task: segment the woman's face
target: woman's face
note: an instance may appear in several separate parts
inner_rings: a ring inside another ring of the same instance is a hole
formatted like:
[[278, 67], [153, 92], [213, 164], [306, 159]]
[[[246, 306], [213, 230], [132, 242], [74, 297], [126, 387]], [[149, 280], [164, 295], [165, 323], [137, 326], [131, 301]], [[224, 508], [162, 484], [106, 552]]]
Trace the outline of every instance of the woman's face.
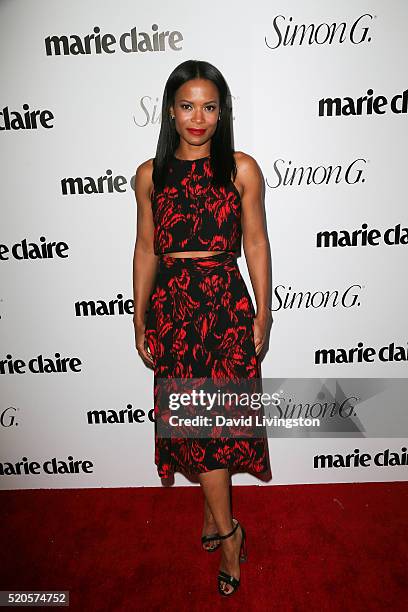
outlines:
[[175, 97], [174, 106], [170, 106], [170, 115], [175, 115], [175, 126], [176, 130], [180, 136], [180, 140], [184, 140], [191, 145], [202, 145], [211, 139], [217, 127], [220, 110], [218, 89], [212, 81], [205, 79], [198, 78], [185, 82], [177, 91]]

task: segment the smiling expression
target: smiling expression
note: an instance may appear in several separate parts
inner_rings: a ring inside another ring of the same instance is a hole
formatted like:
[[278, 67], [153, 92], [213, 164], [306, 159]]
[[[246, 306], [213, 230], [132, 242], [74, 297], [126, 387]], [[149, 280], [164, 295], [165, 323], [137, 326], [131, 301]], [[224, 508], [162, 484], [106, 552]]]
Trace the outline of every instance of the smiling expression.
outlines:
[[170, 107], [170, 115], [175, 115], [175, 127], [182, 140], [191, 145], [202, 145], [211, 139], [217, 127], [220, 110], [219, 95], [217, 87], [212, 81], [205, 79], [198, 78], [187, 81], [176, 90], [174, 105]]

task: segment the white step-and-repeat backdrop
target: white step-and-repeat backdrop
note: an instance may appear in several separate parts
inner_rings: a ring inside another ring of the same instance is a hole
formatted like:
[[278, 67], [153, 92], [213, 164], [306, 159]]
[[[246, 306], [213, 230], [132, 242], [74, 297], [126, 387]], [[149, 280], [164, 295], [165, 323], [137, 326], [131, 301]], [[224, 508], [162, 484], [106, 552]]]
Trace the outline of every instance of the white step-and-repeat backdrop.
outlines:
[[[198, 7], [190, 2], [76, 1], [68, 2], [5, 0], [0, 5], [1, 108], [0, 113], [1, 172], [0, 293], [0, 487], [4, 489], [142, 486], [161, 486], [154, 463], [152, 410], [153, 372], [145, 366], [135, 350], [132, 317], [132, 260], [136, 230], [136, 205], [132, 183], [137, 165], [154, 155], [160, 124], [161, 97], [167, 77], [185, 59], [203, 59], [216, 65], [226, 78], [233, 96], [235, 147], [256, 157], [265, 178], [265, 204], [272, 254], [274, 323], [262, 369], [263, 378], [407, 378], [408, 354], [406, 315], [408, 219], [406, 209], [408, 84], [406, 59], [408, 55], [408, 5], [404, 0], [327, 2], [317, 1], [233, 0]], [[406, 447], [406, 422], [395, 422], [392, 403], [384, 400], [384, 428], [393, 421], [394, 436], [278, 437], [269, 441], [273, 479], [267, 484], [403, 480], [407, 478]], [[365, 463], [341, 461], [349, 453], [370, 455]], [[259, 484], [251, 475], [234, 476], [235, 484]], [[243, 252], [238, 264], [253, 296]], [[338, 457], [331, 465], [315, 461], [319, 453]], [[320, 349], [333, 349], [334, 360], [322, 361]], [[178, 473], [175, 484], [191, 484]]]

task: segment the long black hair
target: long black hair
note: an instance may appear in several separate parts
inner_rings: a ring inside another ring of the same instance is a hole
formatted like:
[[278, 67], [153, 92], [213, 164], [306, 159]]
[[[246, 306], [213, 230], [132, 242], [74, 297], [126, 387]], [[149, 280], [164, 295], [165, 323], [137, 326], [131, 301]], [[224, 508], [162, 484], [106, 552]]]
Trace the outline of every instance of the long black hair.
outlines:
[[234, 157], [233, 142], [232, 115], [231, 95], [225, 79], [219, 70], [214, 66], [206, 61], [194, 60], [187, 60], [176, 67], [170, 75], [165, 86], [162, 103], [161, 125], [155, 157], [153, 161], [153, 181], [155, 189], [163, 189], [165, 182], [169, 163], [179, 143], [180, 139], [175, 127], [175, 121], [170, 118], [169, 108], [174, 104], [176, 92], [181, 85], [190, 80], [197, 78], [207, 79], [213, 82], [218, 90], [220, 102], [220, 118], [217, 122], [216, 130], [211, 139], [210, 158], [213, 184], [217, 186], [225, 186], [231, 181], [231, 174], [235, 181], [237, 170]]

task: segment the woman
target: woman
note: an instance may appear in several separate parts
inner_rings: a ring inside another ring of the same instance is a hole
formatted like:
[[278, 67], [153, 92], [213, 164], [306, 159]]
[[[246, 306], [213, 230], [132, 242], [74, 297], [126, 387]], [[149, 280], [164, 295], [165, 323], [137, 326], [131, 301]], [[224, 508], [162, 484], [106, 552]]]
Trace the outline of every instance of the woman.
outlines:
[[[261, 173], [254, 159], [245, 153], [233, 152], [230, 95], [224, 78], [217, 68], [207, 62], [190, 60], [179, 65], [168, 78], [163, 95], [161, 128], [155, 158], [142, 163], [136, 170], [137, 233], [134, 257], [134, 324], [137, 351], [146, 365], [154, 369], [155, 429], [155, 460], [160, 478], [169, 478], [177, 470], [188, 476], [197, 475], [205, 497], [202, 542], [204, 550], [212, 552], [221, 546], [222, 551], [218, 587], [221, 595], [231, 595], [240, 584], [240, 561], [246, 557], [244, 528], [231, 516], [230, 474], [243, 470], [260, 476], [270, 472], [266, 438], [203, 437], [167, 438], [158, 435], [156, 422], [166, 408], [160, 402], [159, 380], [175, 378], [250, 379], [260, 377], [259, 358], [272, 318], [269, 306], [269, 246], [263, 215]], [[240, 250], [241, 235], [256, 299], [257, 313], [236, 262], [236, 252]]]

